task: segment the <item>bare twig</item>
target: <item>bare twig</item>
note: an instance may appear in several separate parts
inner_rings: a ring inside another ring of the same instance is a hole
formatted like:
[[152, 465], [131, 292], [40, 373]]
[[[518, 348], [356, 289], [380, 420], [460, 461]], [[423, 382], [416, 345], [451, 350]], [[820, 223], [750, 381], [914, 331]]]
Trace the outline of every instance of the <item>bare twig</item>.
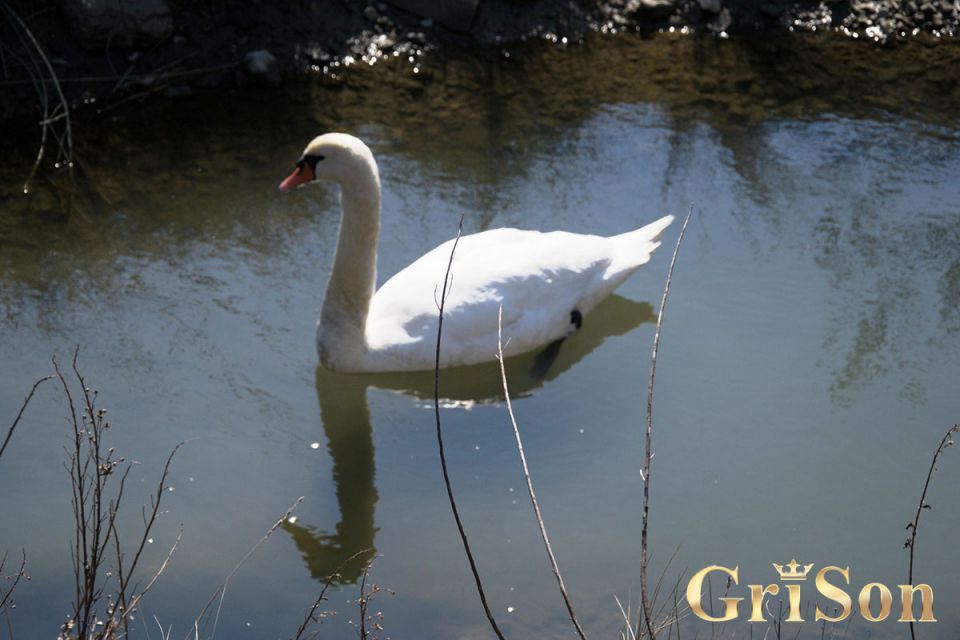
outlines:
[[[666, 600], [657, 606], [663, 582], [671, 567], [680, 549], [679, 544], [664, 567], [658, 578], [650, 600], [652, 608], [658, 607], [653, 613], [652, 618], [656, 623], [654, 630], [656, 632], [669, 628], [669, 638], [675, 628], [679, 639], [680, 631], [680, 621], [689, 615], [689, 607], [685, 604], [681, 606], [678, 601], [680, 590], [686, 571], [682, 571], [677, 578], [671, 590], [672, 601]], [[629, 594], [627, 600], [628, 604], [625, 611], [619, 598], [615, 597], [621, 616], [624, 620], [624, 627], [620, 634], [622, 640], [645, 640], [647, 635], [643, 634], [642, 607], [638, 607], [635, 631], [631, 610]]]
[[618, 597], [614, 594], [614, 599], [618, 607], [624, 622], [623, 628], [626, 630], [626, 633], [621, 632], [621, 636], [622, 640], [636, 640], [636, 636], [633, 630], [631, 616], [629, 599], [626, 611]]
[[[955, 424], [946, 432], [934, 453], [920, 498], [914, 518], [905, 528], [911, 532], [904, 546], [909, 549], [909, 564], [907, 584], [913, 585], [915, 545], [922, 510], [932, 508], [926, 502], [926, 496], [938, 458], [943, 451], [954, 444], [954, 435], [960, 432], [960, 424]], [[915, 640], [914, 624], [911, 618], [910, 625], [911, 640]]]
[[[165, 569], [182, 536], [182, 528], [161, 565], [144, 588], [140, 590], [129, 591], [132, 578], [144, 549], [149, 539], [149, 534], [157, 517], [162, 496], [165, 489], [171, 463], [175, 455], [184, 442], [181, 441], [173, 448], [166, 461], [157, 487], [155, 496], [151, 497], [151, 510], [144, 518], [145, 527], [132, 561], [124, 574], [122, 567], [122, 555], [119, 548], [119, 536], [117, 532], [115, 523], [116, 509], [119, 504], [120, 493], [118, 493], [117, 502], [110, 519], [110, 525], [117, 548], [118, 577], [119, 585], [115, 610], [121, 613], [122, 623], [125, 631], [124, 635], [128, 635], [128, 614], [134, 611], [141, 600], [154, 584]], [[123, 479], [127, 477], [125, 471]]]
[[[377, 611], [373, 616], [369, 613], [371, 603], [377, 595], [385, 590], [374, 582], [368, 583], [369, 572], [372, 568], [375, 558], [371, 558], [364, 568], [359, 589], [359, 598], [357, 602], [359, 610], [360, 622], [359, 635], [361, 640], [375, 640], [379, 638], [378, 633], [382, 633], [384, 629], [383, 624], [384, 617], [382, 611]], [[388, 593], [394, 593], [388, 589]]]
[[364, 567], [359, 590], [360, 596], [358, 602], [359, 606], [360, 628], [360, 640], [367, 640], [366, 624], [367, 608], [367, 601], [364, 595], [366, 587], [366, 582], [368, 574], [369, 565]]
[[[653, 396], [655, 372], [663, 318], [678, 252], [693, 210], [692, 205], [681, 228], [671, 260], [659, 308], [655, 330], [647, 392], [647, 400], [644, 465], [642, 470], [643, 488], [643, 500], [641, 542], [641, 565], [640, 569], [641, 585], [641, 600], [643, 616], [649, 640], [655, 640], [656, 632], [647, 585], [648, 543], [650, 466], [653, 455], [651, 449]], [[635, 636], [640, 638], [641, 632], [639, 620]]]
[[[49, 95], [46, 84], [43, 78], [43, 72], [32, 53], [33, 47], [26, 41], [23, 30], [15, 27], [14, 30], [27, 57], [25, 60], [11, 51], [14, 58], [23, 68], [29, 77], [29, 81], [21, 83], [32, 85], [37, 97], [42, 114], [41, 123], [41, 137], [35, 159], [30, 172], [24, 182], [23, 191], [26, 195], [29, 191], [29, 186], [44, 157], [49, 126], [50, 113], [49, 108]], [[15, 15], [12, 9], [7, 5], [7, 9], [11, 14], [11, 16]]]
[[312, 606], [308, 611], [301, 625], [291, 640], [300, 640], [311, 622], [319, 621], [314, 616], [317, 610], [325, 599], [325, 595], [334, 580], [338, 578], [343, 568], [356, 558], [370, 551], [370, 548], [366, 548], [355, 553], [343, 561], [326, 579], [318, 597]]
[[32, 399], [36, 391], [41, 384], [53, 378], [53, 376], [46, 376], [37, 380], [33, 385], [23, 402], [0, 447], [0, 456], [1, 458], [27, 407]]
[[489, 623], [496, 636], [501, 640], [505, 640], [489, 607], [478, 570], [457, 507], [449, 477], [443, 442], [440, 413], [440, 354], [445, 302], [451, 275], [451, 270], [454, 257], [462, 232], [463, 217], [461, 217], [458, 226], [457, 234], [452, 247], [444, 278], [439, 307], [434, 376], [434, 402], [437, 440], [444, 482], [450, 505], [456, 524], [475, 582], [480, 600]]
[[[62, 111], [64, 123], [65, 140], [61, 142], [58, 158], [58, 164], [62, 157], [64, 163], [68, 166], [71, 176], [73, 175], [73, 142], [69, 103], [65, 97], [53, 66], [40, 44], [30, 29], [8, 3], [4, 3], [4, 7], [13, 21], [17, 24], [22, 32], [26, 35], [42, 62], [56, 91], [59, 100], [58, 109]], [[34, 176], [43, 157], [48, 124], [50, 120], [45, 82], [40, 76], [33, 84], [41, 86], [38, 92], [41, 98], [44, 115], [41, 125], [43, 130], [41, 144], [37, 157], [23, 188], [25, 193], [29, 191], [29, 185]]]
[[[98, 109], [98, 113], [103, 114], [129, 101], [145, 97], [155, 92], [166, 89], [169, 85], [163, 82], [171, 75], [168, 70], [199, 54], [197, 52], [192, 52], [161, 66], [149, 73], [142, 76], [141, 82], [149, 82], [150, 86], [146, 89], [111, 103], [104, 108]], [[126, 83], [135, 64], [134, 61], [128, 68], [126, 73], [118, 79], [110, 94], [111, 98], [119, 89], [127, 87]]]
[[497, 356], [499, 363], [503, 388], [506, 400], [507, 408], [514, 434], [516, 445], [522, 466], [528, 492], [543, 542], [545, 546], [549, 561], [570, 618], [580, 638], [586, 640], [586, 636], [575, 613], [561, 574], [546, 530], [541, 511], [533, 486], [531, 477], [525, 455], [519, 430], [513, 409], [509, 391], [504, 361], [502, 331], [502, 314], [503, 308], [501, 303], [498, 312], [498, 352]]
[[[11, 598], [21, 579], [27, 575], [25, 571], [26, 563], [26, 552], [22, 549], [22, 559], [18, 570], [13, 579], [13, 583], [5, 590], [0, 587], [0, 612], [6, 612], [7, 605], [11, 602]], [[2, 577], [3, 568], [6, 563], [6, 553], [0, 561], [0, 577]]]
[[[131, 599], [130, 604], [126, 609], [132, 613], [137, 607], [140, 601], [150, 590], [165, 570], [182, 538], [183, 530], [181, 527], [175, 540], [161, 564], [144, 588]], [[127, 632], [125, 635], [129, 635]]]
[[[250, 549], [228, 575], [204, 606], [194, 621], [194, 627], [193, 637], [199, 637], [200, 623], [214, 602], [219, 602], [214, 616], [213, 627], [210, 638], [214, 637], [225, 596], [230, 581], [247, 561], [256, 551], [291, 515], [304, 499], [301, 495], [286, 511]], [[185, 637], [190, 638], [191, 633]]]
[[[222, 64], [170, 72], [163, 75], [167, 79], [193, 76], [224, 71], [239, 66], [239, 62], [232, 62]], [[60, 85], [67, 84], [114, 83], [122, 76], [116, 75], [108, 75], [106, 76], [82, 76], [62, 78], [57, 78]], [[10, 80], [8, 81], [0, 81], [0, 86], [20, 86], [34, 84], [31, 80]], [[138, 80], [143, 81], [152, 77], [154, 73], [127, 76], [127, 80]], [[44, 83], [52, 83], [52, 80], [39, 80]]]
[[[61, 627], [60, 638], [83, 640], [112, 640], [119, 635], [128, 636], [130, 617], [165, 569], [180, 540], [180, 535], [144, 588], [133, 583], [141, 557], [159, 513], [160, 502], [165, 491], [171, 463], [182, 442], [175, 446], [166, 461], [149, 509], [143, 510], [143, 526], [132, 560], [125, 566], [117, 520], [131, 464], [123, 465], [125, 459], [115, 457], [115, 450], [105, 446], [105, 434], [112, 424], [106, 419], [107, 411], [97, 407], [98, 391], [89, 389], [78, 367], [79, 348], [73, 354], [72, 368], [80, 393], [75, 404], [71, 386], [55, 358], [53, 362], [55, 374], [62, 386], [70, 411], [68, 417], [73, 429], [72, 450], [68, 450], [69, 462], [66, 466], [71, 479], [72, 503], [75, 529], [72, 553], [75, 583], [75, 598], [71, 615]], [[109, 551], [112, 547], [115, 556], [113, 570], [107, 569]], [[115, 593], [103, 603], [104, 593]], [[120, 476], [115, 483], [110, 480], [115, 476]]]

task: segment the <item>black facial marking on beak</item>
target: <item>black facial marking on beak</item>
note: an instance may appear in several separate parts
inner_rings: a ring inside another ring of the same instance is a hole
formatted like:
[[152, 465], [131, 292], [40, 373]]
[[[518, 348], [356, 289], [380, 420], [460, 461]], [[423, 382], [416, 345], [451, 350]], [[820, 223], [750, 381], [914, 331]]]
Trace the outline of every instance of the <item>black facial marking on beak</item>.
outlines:
[[581, 329], [583, 322], [583, 318], [582, 313], [577, 309], [575, 309], [570, 312], [570, 323], [574, 325], [576, 329]]
[[309, 167], [311, 173], [316, 180], [316, 167], [319, 161], [323, 160], [325, 156], [319, 155], [303, 155], [296, 163], [297, 173], [301, 173], [305, 167]]
[[306, 155], [301, 158], [300, 163], [306, 163], [314, 174], [316, 173], [316, 167], [318, 163], [324, 159], [324, 155]]

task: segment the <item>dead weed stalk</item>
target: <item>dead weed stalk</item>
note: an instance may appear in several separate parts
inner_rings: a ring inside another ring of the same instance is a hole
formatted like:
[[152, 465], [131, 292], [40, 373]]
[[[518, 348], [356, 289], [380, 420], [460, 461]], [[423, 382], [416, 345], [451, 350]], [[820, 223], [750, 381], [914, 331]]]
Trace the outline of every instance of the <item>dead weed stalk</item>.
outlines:
[[149, 506], [143, 508], [143, 531], [134, 539], [132, 555], [124, 551], [117, 519], [124, 495], [125, 485], [132, 465], [117, 455], [114, 448], [106, 446], [107, 432], [111, 427], [106, 410], [97, 406], [98, 392], [87, 385], [77, 366], [78, 348], [72, 358], [72, 376], [79, 393], [75, 394], [57, 359], [53, 358], [55, 376], [60, 382], [69, 407], [68, 420], [72, 427], [72, 437], [66, 467], [71, 480], [72, 496], [71, 502], [75, 526], [73, 546], [71, 552], [75, 583], [72, 612], [61, 626], [58, 638], [62, 640], [111, 640], [129, 635], [129, 623], [140, 602], [166, 568], [180, 540], [179, 534], [158, 568], [142, 587], [135, 577], [158, 515], [172, 460], [183, 442], [178, 443], [169, 454]]
[[[641, 475], [643, 482], [642, 523], [641, 534], [641, 565], [640, 570], [642, 616], [649, 639], [655, 640], [657, 631], [648, 590], [647, 568], [648, 561], [649, 494], [651, 471], [651, 463], [653, 456], [651, 447], [654, 383], [657, 360], [664, 314], [674, 271], [680, 247], [693, 210], [692, 205], [681, 228], [672, 256], [657, 316], [647, 390], [644, 461]], [[635, 637], [641, 637], [640, 623], [638, 620]]]

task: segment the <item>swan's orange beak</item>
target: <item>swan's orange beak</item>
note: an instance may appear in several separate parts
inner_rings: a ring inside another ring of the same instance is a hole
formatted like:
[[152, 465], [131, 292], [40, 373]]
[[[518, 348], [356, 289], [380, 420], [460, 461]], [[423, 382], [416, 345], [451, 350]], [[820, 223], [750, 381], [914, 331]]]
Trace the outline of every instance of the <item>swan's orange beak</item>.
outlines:
[[297, 187], [308, 182], [312, 181], [315, 177], [314, 173], [309, 164], [301, 162], [292, 174], [283, 180], [279, 186], [279, 190], [285, 193], [291, 191]]

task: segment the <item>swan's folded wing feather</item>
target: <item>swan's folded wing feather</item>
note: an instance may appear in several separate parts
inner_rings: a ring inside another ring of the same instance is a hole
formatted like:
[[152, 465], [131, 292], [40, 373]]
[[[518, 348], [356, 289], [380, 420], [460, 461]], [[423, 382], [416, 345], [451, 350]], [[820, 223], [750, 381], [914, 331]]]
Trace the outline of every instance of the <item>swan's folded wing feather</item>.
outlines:
[[[462, 237], [458, 245], [451, 272], [451, 283], [445, 306], [444, 339], [441, 351], [445, 365], [490, 360], [496, 351], [497, 313], [502, 304], [505, 353], [510, 355], [531, 349], [564, 335], [570, 323], [570, 313], [584, 298], [599, 287], [609, 264], [607, 240], [600, 237], [558, 232], [545, 233], [512, 229], [499, 229]], [[371, 349], [394, 351], [400, 358], [405, 348], [435, 339], [440, 291], [452, 244], [451, 240], [429, 252], [386, 282], [374, 297], [367, 324], [368, 345]]]

